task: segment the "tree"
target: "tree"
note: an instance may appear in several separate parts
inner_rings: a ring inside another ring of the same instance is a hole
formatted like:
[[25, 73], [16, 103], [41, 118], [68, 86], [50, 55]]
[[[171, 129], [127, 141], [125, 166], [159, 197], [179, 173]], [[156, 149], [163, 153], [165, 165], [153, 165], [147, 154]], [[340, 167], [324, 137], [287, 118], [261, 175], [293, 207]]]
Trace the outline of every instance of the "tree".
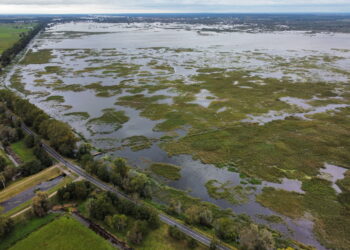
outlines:
[[32, 148], [34, 146], [35, 140], [34, 136], [32, 135], [28, 135], [24, 138], [24, 142], [25, 144], [28, 148]]
[[218, 237], [224, 240], [232, 241], [236, 241], [238, 237], [238, 232], [234, 222], [231, 218], [227, 217], [222, 217], [224, 218], [220, 218], [215, 221], [214, 226]]
[[171, 226], [168, 228], [168, 232], [169, 236], [170, 236], [175, 239], [181, 241], [179, 240], [184, 240], [186, 237], [186, 235], [181, 231], [176, 227], [178, 226]]
[[15, 167], [11, 166], [6, 166], [3, 172], [2, 171], [3, 177], [4, 177], [6, 182], [10, 181], [17, 173], [17, 169]]
[[200, 224], [206, 226], [210, 227], [212, 223], [213, 218], [211, 210], [207, 209], [208, 208], [203, 208], [199, 215]]
[[243, 230], [242, 229], [239, 235], [240, 241], [241, 246], [249, 250], [253, 250], [257, 249], [262, 250], [270, 250], [275, 249], [275, 243], [272, 234], [265, 228], [259, 229], [258, 225], [254, 224], [250, 224], [247, 228], [246, 226]]
[[148, 179], [146, 175], [142, 174], [136, 174], [135, 176], [129, 177], [129, 180], [126, 190], [131, 193], [136, 193], [140, 195], [140, 196], [144, 196], [143, 193], [144, 190], [148, 181]]
[[52, 165], [53, 162], [52, 161], [50, 157], [46, 151], [42, 148], [40, 144], [37, 144], [34, 148], [34, 154], [39, 160], [44, 167], [48, 167]]
[[168, 213], [174, 215], [178, 215], [182, 213], [182, 205], [181, 201], [172, 199], [170, 202], [168, 209]]
[[91, 217], [100, 220], [104, 220], [104, 218], [108, 215], [112, 214], [113, 210], [113, 207], [110, 200], [105, 194], [102, 195], [94, 199], [91, 199], [88, 204], [88, 207], [89, 213]]
[[41, 164], [41, 162], [37, 160], [33, 160], [33, 161], [28, 162], [21, 165], [20, 168], [20, 169], [22, 176], [29, 176], [39, 172], [40, 171], [44, 168]]
[[218, 240], [214, 238], [213, 240], [212, 238], [212, 240], [209, 247], [210, 250], [214, 250], [218, 249], [219, 244]]
[[189, 238], [188, 240], [188, 244], [187, 242], [189, 248], [192, 249], [194, 249], [198, 247], [198, 242], [193, 238]]
[[6, 179], [3, 173], [0, 173], [0, 181], [3, 187], [4, 190], [6, 187]]
[[76, 182], [74, 188], [75, 186], [74, 190], [75, 198], [79, 200], [82, 200], [86, 199], [89, 193], [89, 191], [87, 187], [85, 182]]
[[117, 215], [113, 215], [112, 220], [113, 228], [119, 231], [124, 231], [126, 228], [128, 223], [127, 222], [127, 217], [125, 215], [119, 214], [115, 214]]
[[8, 234], [12, 229], [14, 224], [12, 219], [11, 218], [7, 218], [3, 216], [0, 215], [0, 238], [2, 238]]
[[77, 151], [76, 156], [77, 159], [81, 160], [84, 155], [90, 155], [90, 152], [92, 147], [91, 145], [87, 143], [84, 143], [80, 145]]
[[200, 218], [199, 215], [201, 211], [201, 208], [199, 206], [193, 205], [185, 210], [185, 219], [188, 224], [198, 224], [200, 222]]
[[34, 214], [39, 217], [42, 217], [46, 215], [49, 208], [49, 204], [48, 197], [47, 193], [45, 192], [38, 191], [32, 201], [32, 209]]
[[4, 170], [7, 165], [7, 162], [5, 158], [1, 156], [0, 157], [0, 172]]
[[97, 171], [97, 175], [102, 181], [109, 182], [109, 172], [107, 168], [107, 166], [101, 164], [98, 168]]
[[115, 167], [113, 168], [115, 172], [121, 176], [122, 178], [126, 178], [128, 174], [129, 169], [126, 164], [126, 161], [122, 158], [118, 158], [114, 161], [114, 165]]
[[141, 243], [146, 235], [148, 231], [147, 228], [147, 223], [144, 221], [139, 221], [136, 221], [130, 231], [128, 232], [127, 237], [130, 242], [137, 245]]

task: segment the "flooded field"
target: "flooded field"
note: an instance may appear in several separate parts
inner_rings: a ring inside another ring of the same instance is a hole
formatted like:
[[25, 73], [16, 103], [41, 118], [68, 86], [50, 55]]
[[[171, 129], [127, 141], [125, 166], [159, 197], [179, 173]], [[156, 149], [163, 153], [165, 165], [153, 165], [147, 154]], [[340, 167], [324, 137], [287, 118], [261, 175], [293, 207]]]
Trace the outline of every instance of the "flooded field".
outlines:
[[[346, 173], [350, 160], [349, 152], [350, 142], [350, 46], [348, 34], [310, 34], [305, 32], [244, 33], [238, 32], [227, 33], [199, 32], [200, 27], [188, 25], [170, 24], [128, 24], [66, 23], [53, 26], [37, 37], [22, 61], [14, 67], [6, 80], [7, 85], [16, 90], [53, 116], [68, 123], [95, 146], [113, 155], [127, 158], [131, 165], [151, 172], [150, 165], [155, 162], [172, 164], [179, 167], [181, 177], [171, 180], [153, 173], [156, 179], [176, 188], [189, 191], [191, 195], [213, 203], [223, 208], [231, 208], [237, 213], [246, 213], [260, 223], [269, 223], [272, 227], [301, 242], [312, 245], [320, 249], [324, 248], [315, 237], [315, 232], [322, 238], [322, 232], [330, 233], [331, 227], [329, 210], [319, 211], [316, 201], [310, 204], [304, 201], [310, 198], [317, 200], [319, 194], [309, 186], [318, 185], [327, 189], [330, 204], [337, 201], [336, 209], [342, 209], [337, 200], [337, 195], [342, 193], [344, 186], [336, 183], [350, 177]], [[300, 214], [291, 215], [285, 207], [275, 207], [273, 201], [266, 199], [266, 194], [284, 192], [300, 201]], [[282, 220], [277, 223], [266, 220], [271, 215], [281, 216]], [[335, 244], [327, 238], [323, 244]]]

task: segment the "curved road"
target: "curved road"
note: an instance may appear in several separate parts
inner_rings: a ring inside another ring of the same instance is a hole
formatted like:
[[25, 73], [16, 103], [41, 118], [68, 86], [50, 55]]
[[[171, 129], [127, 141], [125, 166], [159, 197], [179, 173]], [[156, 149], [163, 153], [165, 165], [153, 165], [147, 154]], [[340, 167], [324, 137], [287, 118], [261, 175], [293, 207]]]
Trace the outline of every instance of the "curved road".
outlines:
[[[137, 202], [133, 200], [128, 197], [128, 196], [116, 189], [108, 185], [87, 173], [83, 169], [78, 166], [71, 163], [66, 160], [58, 153], [52, 148], [43, 142], [42, 144], [43, 149], [59, 162], [60, 162], [70, 169], [90, 182], [103, 190], [112, 192], [113, 193], [120, 197], [127, 199], [135, 203]], [[178, 229], [187, 235], [207, 246], [210, 246], [211, 240], [212, 239], [198, 232], [193, 230], [187, 226], [164, 214], [159, 214], [160, 220], [165, 223], [171, 226], [177, 226]], [[28, 134], [35, 135], [35, 133], [31, 130], [24, 124], [22, 124], [22, 129]], [[216, 248], [218, 249], [223, 250], [229, 250], [230, 248], [221, 245]]]

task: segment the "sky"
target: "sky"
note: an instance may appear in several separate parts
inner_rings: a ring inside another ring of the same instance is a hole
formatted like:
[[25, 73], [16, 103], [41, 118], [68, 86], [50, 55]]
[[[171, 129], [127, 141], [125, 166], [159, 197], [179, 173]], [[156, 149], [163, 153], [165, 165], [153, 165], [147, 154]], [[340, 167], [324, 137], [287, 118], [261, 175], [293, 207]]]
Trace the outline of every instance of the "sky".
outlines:
[[350, 12], [350, 0], [0, 0], [0, 14], [52, 14], [105, 13], [187, 13], [210, 12], [252, 13], [267, 12], [282, 12], [286, 13], [297, 12]]

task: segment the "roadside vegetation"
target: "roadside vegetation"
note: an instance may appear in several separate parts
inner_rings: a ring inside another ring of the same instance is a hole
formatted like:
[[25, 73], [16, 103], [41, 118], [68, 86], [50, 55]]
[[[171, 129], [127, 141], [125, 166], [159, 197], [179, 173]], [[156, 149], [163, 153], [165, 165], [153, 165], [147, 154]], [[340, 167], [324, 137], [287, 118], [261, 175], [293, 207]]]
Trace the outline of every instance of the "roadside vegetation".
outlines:
[[0, 101], [7, 105], [2, 108], [8, 109], [14, 113], [21, 118], [26, 125], [30, 127], [39, 134], [45, 139], [49, 140], [52, 146], [62, 154], [66, 156], [74, 156], [74, 150], [76, 147], [77, 138], [76, 137], [68, 125], [62, 122], [56, 120], [50, 117], [41, 110], [27, 100], [21, 98], [17, 96], [9, 90], [0, 90]]

